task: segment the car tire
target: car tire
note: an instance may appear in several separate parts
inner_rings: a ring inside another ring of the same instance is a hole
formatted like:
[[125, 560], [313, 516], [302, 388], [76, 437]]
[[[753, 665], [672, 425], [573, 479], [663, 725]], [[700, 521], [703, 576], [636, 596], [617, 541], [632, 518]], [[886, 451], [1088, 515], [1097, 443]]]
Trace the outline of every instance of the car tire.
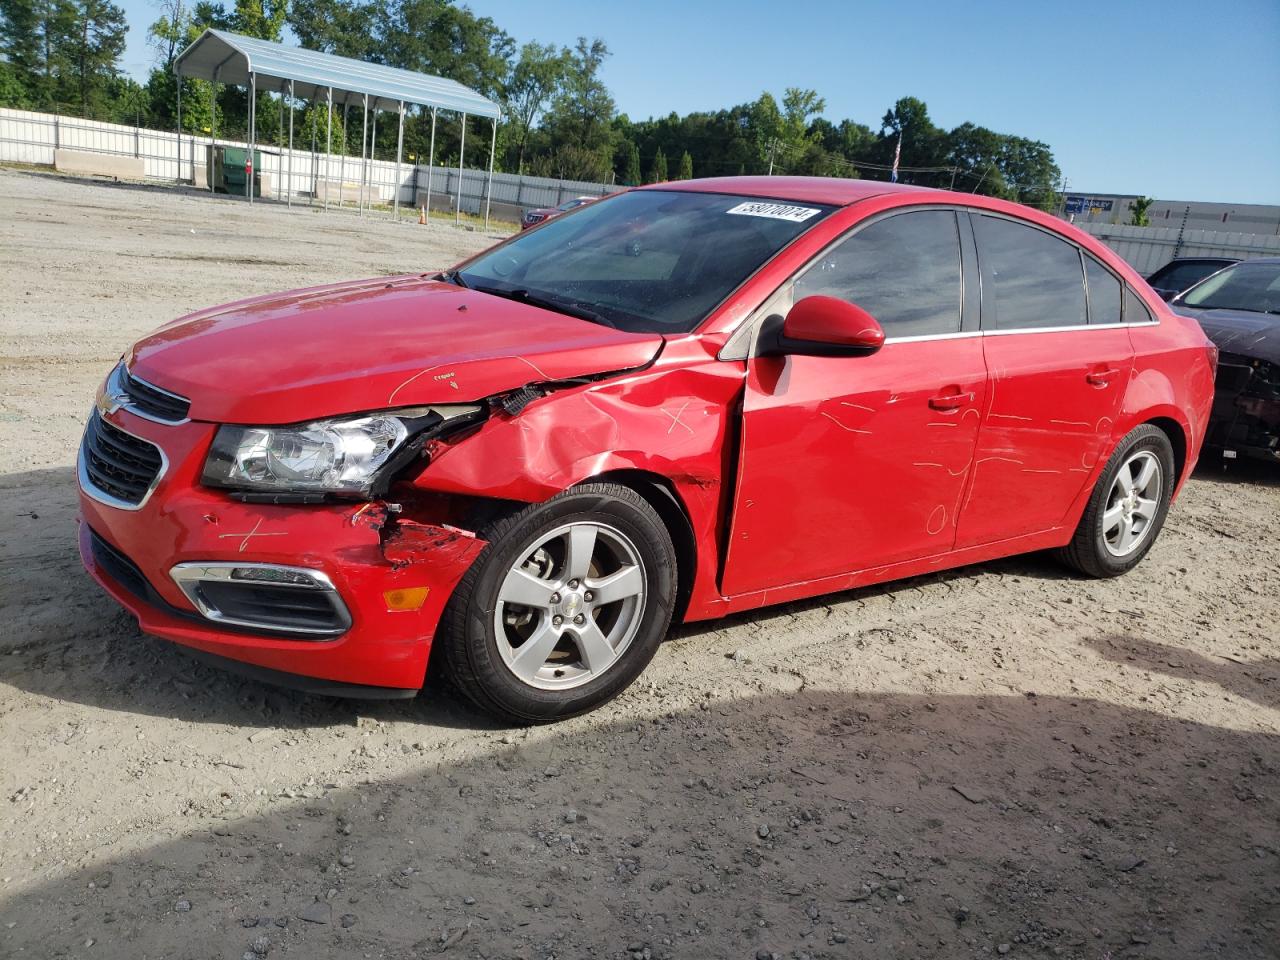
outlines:
[[1056, 554], [1067, 565], [1084, 574], [1098, 578], [1119, 576], [1136, 566], [1152, 547], [1164, 524], [1177, 478], [1173, 449], [1167, 434], [1157, 426], [1145, 424], [1134, 429], [1118, 444], [1097, 481], [1072, 540]]
[[634, 490], [614, 483], [581, 484], [542, 503], [505, 511], [476, 531], [488, 544], [460, 582], [446, 608], [435, 641], [437, 654], [453, 683], [476, 705], [506, 720], [521, 724], [543, 723], [587, 712], [609, 701], [636, 679], [653, 657], [670, 624], [677, 591], [676, 557], [670, 534], [655, 509]]

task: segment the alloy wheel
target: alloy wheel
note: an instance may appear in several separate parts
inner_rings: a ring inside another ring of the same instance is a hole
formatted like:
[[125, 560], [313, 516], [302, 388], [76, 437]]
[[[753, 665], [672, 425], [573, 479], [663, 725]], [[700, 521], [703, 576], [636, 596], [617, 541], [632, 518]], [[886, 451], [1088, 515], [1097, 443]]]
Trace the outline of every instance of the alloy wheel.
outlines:
[[1113, 481], [1102, 517], [1102, 537], [1104, 546], [1111, 555], [1120, 558], [1129, 556], [1143, 544], [1152, 530], [1159, 512], [1163, 487], [1163, 473], [1158, 457], [1147, 449], [1133, 454], [1123, 462]]
[[627, 536], [609, 524], [583, 521], [566, 524], [542, 535], [521, 553], [502, 581], [494, 614], [494, 632], [504, 665], [522, 682], [538, 689], [563, 690], [578, 687], [602, 676], [620, 660], [640, 628], [646, 600], [646, 577], [639, 551]]

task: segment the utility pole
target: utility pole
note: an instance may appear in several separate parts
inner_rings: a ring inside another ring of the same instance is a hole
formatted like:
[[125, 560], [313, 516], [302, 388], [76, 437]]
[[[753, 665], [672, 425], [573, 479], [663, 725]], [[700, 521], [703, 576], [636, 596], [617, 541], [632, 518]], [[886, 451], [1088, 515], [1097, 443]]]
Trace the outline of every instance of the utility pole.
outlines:
[[772, 176], [774, 167], [774, 154], [776, 146], [776, 139], [771, 139], [769, 143], [769, 160], [768, 175]]

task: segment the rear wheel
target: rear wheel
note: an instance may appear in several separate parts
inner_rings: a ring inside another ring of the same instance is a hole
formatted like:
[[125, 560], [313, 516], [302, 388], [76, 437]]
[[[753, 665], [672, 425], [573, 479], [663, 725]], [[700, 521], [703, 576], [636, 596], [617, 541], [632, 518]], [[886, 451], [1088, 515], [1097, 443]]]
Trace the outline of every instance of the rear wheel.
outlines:
[[633, 681], [652, 658], [670, 623], [676, 590], [676, 561], [669, 533], [650, 504], [631, 489], [613, 484], [584, 484], [545, 502], [508, 513], [478, 532], [489, 544], [459, 585], [446, 610], [437, 639], [448, 671], [458, 687], [480, 707], [520, 723], [547, 721], [585, 712], [608, 701]]
[[1176, 478], [1176, 470], [1172, 446], [1166, 434], [1157, 426], [1147, 424], [1138, 427], [1121, 441], [1101, 474], [1071, 542], [1059, 552], [1060, 558], [1079, 571], [1095, 577], [1110, 577], [1125, 573], [1139, 562], [1151, 548], [1165, 521]]

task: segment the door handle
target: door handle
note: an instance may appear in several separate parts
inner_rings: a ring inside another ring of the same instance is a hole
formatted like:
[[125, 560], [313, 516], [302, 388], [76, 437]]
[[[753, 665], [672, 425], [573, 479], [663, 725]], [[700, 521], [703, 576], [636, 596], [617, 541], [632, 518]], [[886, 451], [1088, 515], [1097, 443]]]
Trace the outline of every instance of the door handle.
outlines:
[[975, 395], [971, 392], [939, 395], [933, 397], [927, 402], [932, 409], [943, 411], [954, 410], [973, 401]]
[[1086, 375], [1086, 381], [1092, 385], [1103, 387], [1108, 385], [1111, 379], [1123, 371], [1118, 368], [1108, 368], [1103, 370], [1093, 371]]

